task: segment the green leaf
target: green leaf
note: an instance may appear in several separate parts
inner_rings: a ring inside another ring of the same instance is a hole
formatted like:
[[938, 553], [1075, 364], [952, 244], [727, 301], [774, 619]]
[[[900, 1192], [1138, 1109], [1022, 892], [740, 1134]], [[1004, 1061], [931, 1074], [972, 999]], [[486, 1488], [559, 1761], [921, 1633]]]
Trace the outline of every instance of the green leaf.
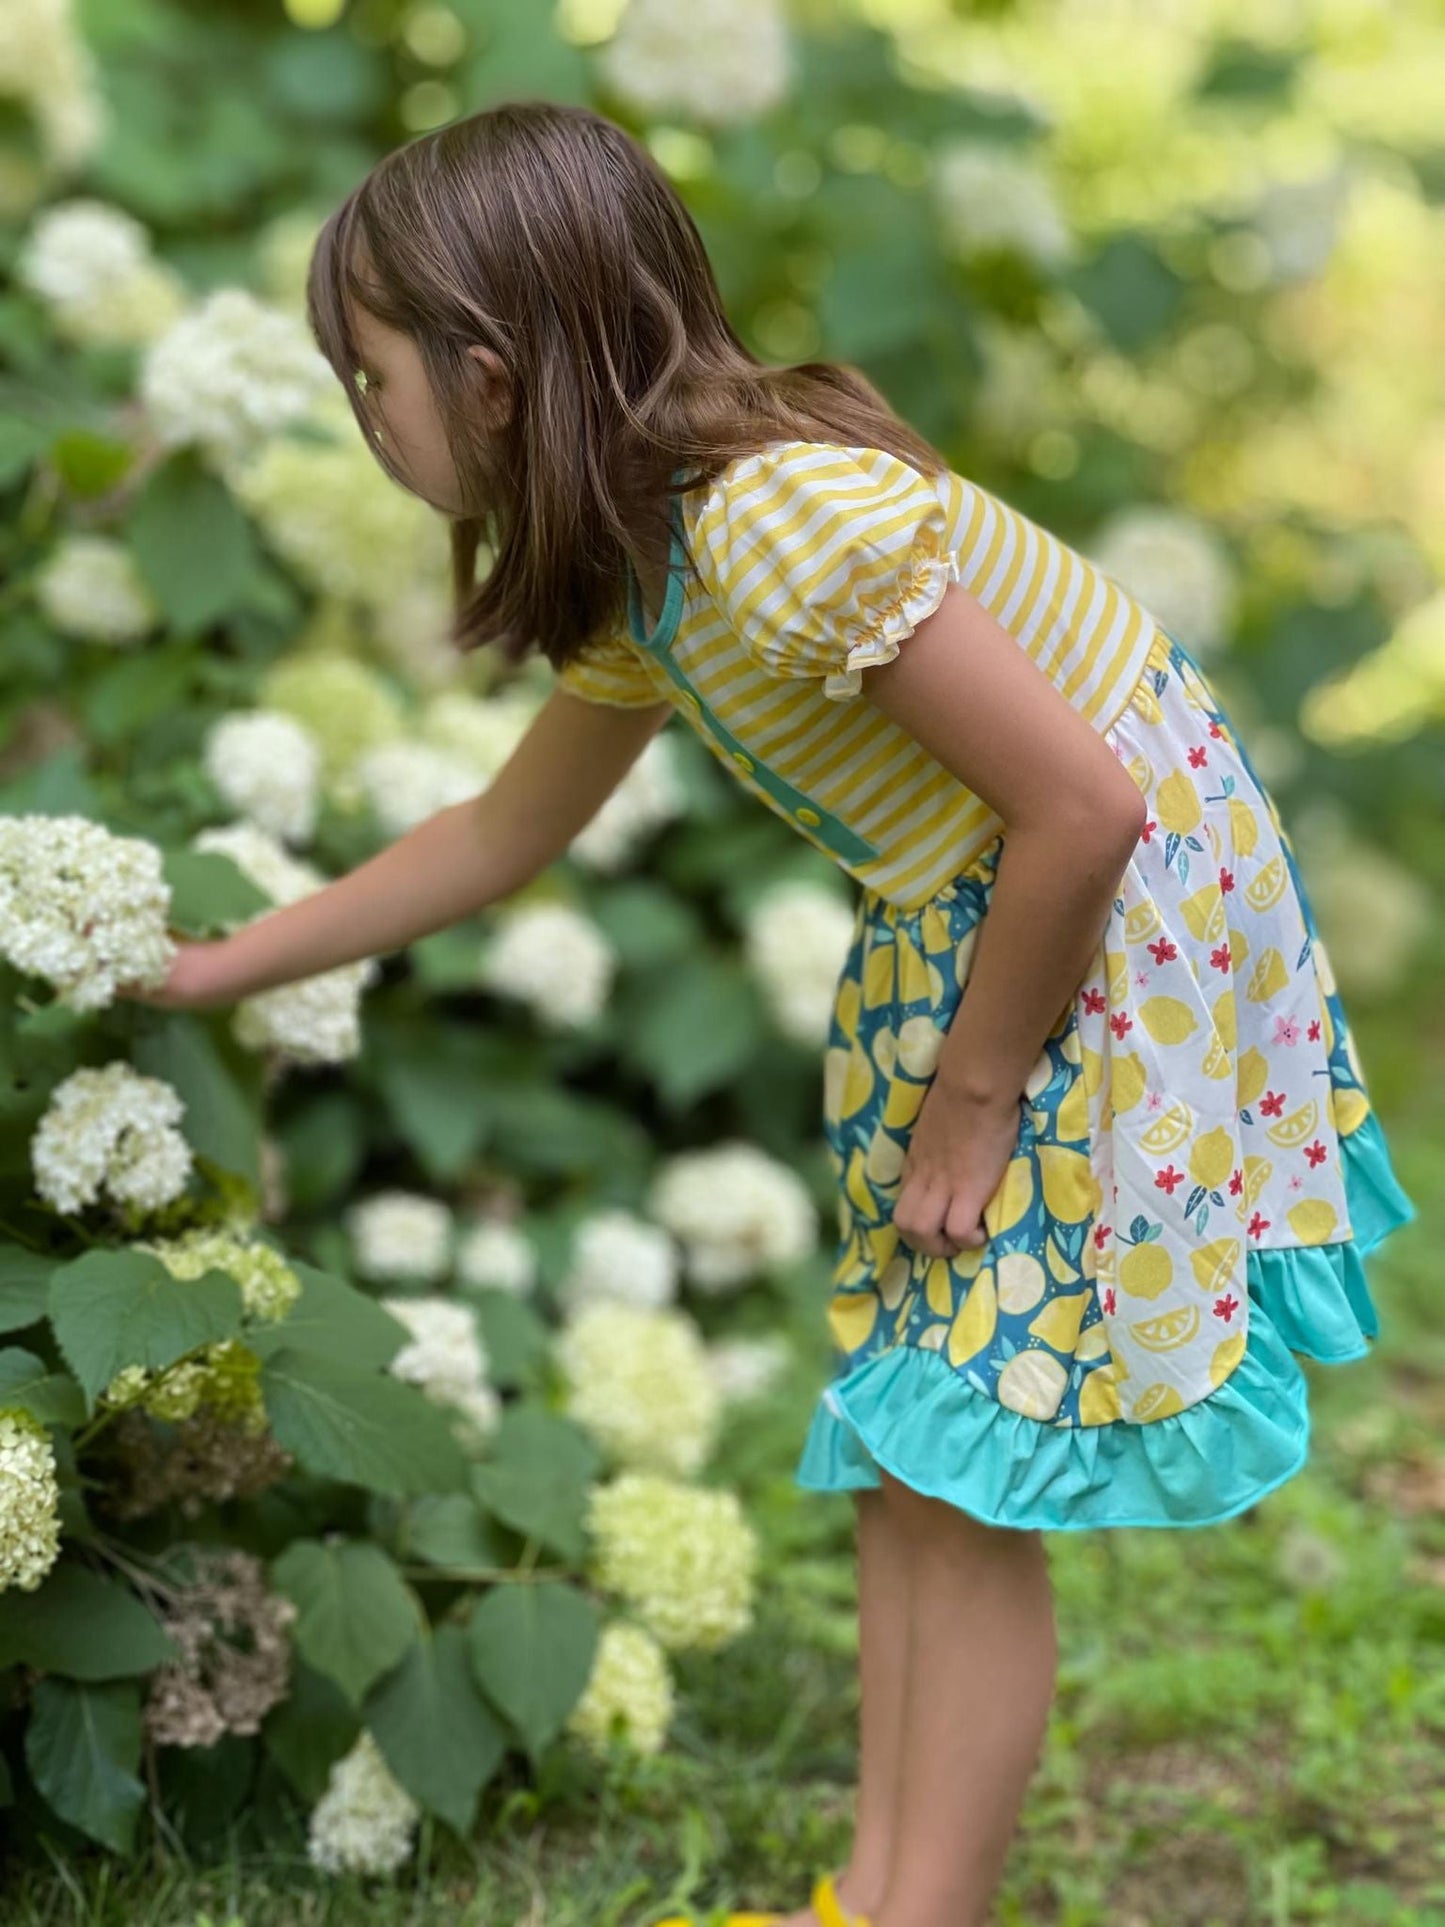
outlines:
[[291, 1108], [275, 1130], [284, 1165], [286, 1188], [292, 1211], [303, 1216], [318, 1213], [344, 1197], [356, 1182], [365, 1154], [366, 1138], [362, 1108], [355, 1090], [329, 1090], [306, 1099], [293, 1090]]
[[671, 963], [697, 950], [703, 941], [702, 923], [695, 909], [687, 900], [654, 883], [637, 879], [605, 891], [592, 906], [593, 918], [612, 943], [624, 968], [635, 969]]
[[372, 1683], [395, 1664], [415, 1637], [419, 1618], [418, 1604], [391, 1560], [379, 1547], [363, 1542], [324, 1543], [305, 1539], [293, 1542], [270, 1566], [272, 1584], [298, 1605], [298, 1616], [292, 1628], [293, 1643], [309, 1665], [337, 1684], [353, 1703], [358, 1703]]
[[363, 1370], [382, 1369], [411, 1337], [407, 1329], [373, 1298], [325, 1272], [288, 1256], [287, 1261], [301, 1283], [301, 1293], [281, 1321], [247, 1330], [247, 1344], [263, 1359], [283, 1350], [317, 1354], [334, 1363]]
[[305, 1663], [299, 1655], [294, 1655], [288, 1697], [269, 1713], [262, 1728], [267, 1751], [303, 1801], [313, 1806], [326, 1789], [331, 1766], [348, 1752], [360, 1734], [362, 1723], [358, 1712], [335, 1682]]
[[501, 1566], [505, 1559], [474, 1499], [464, 1494], [424, 1495], [411, 1505], [404, 1525], [406, 1552], [432, 1565], [470, 1571]]
[[107, 493], [126, 475], [134, 459], [134, 452], [127, 442], [83, 428], [69, 429], [56, 438], [50, 453], [64, 485], [73, 496], [90, 497]]
[[19, 480], [29, 466], [45, 451], [50, 439], [50, 433], [43, 424], [23, 420], [15, 415], [0, 416], [0, 487], [8, 487]]
[[399, 1496], [427, 1491], [464, 1489], [467, 1464], [443, 1411], [414, 1387], [382, 1374], [331, 1364], [302, 1351], [284, 1349], [264, 1362], [260, 1384], [275, 1438], [309, 1471]]
[[20, 1348], [0, 1349], [0, 1409], [18, 1408], [28, 1412], [42, 1423], [75, 1426], [82, 1422], [86, 1414], [85, 1400], [79, 1387], [68, 1374], [49, 1372], [41, 1359]]
[[212, 1269], [191, 1280], [175, 1278], [158, 1258], [140, 1250], [95, 1248], [53, 1270], [47, 1293], [48, 1310], [60, 1347], [91, 1403], [119, 1370], [132, 1363], [160, 1369], [197, 1348], [235, 1336], [240, 1330], [244, 1301], [234, 1278]]
[[467, 1292], [466, 1301], [477, 1313], [479, 1330], [488, 1360], [487, 1378], [497, 1387], [510, 1387], [529, 1377], [546, 1357], [552, 1340], [549, 1328], [530, 1304], [501, 1289], [488, 1287]]
[[743, 967], [735, 961], [702, 955], [636, 987], [624, 1031], [626, 1059], [651, 1077], [664, 1101], [675, 1111], [729, 1082], [749, 1059], [763, 1036], [763, 1020], [756, 991]]
[[614, 1179], [642, 1178], [652, 1158], [647, 1133], [622, 1110], [611, 1104], [536, 1083], [496, 1086], [488, 1093], [496, 1141], [505, 1148], [509, 1161], [523, 1171], [551, 1174], [606, 1172]]
[[11, 1588], [0, 1592], [0, 1667], [22, 1662], [51, 1673], [92, 1681], [143, 1674], [177, 1655], [171, 1639], [154, 1616], [124, 1584], [104, 1577], [72, 1561], [61, 1559], [33, 1592]]
[[0, 1246], [0, 1331], [19, 1330], [45, 1316], [47, 1287], [54, 1260], [19, 1246]]
[[187, 1012], [142, 1010], [144, 1015], [138, 1016], [132, 1058], [138, 1071], [169, 1081], [185, 1102], [182, 1131], [195, 1152], [225, 1171], [242, 1176], [259, 1191], [259, 1145], [263, 1064], [259, 1057], [251, 1058], [222, 1033], [218, 1021]]
[[1147, 236], [1123, 231], [1111, 237], [1091, 260], [1084, 262], [1063, 277], [1064, 284], [1096, 314], [1118, 348], [1127, 353], [1137, 352], [1164, 333], [1174, 320], [1181, 305], [1184, 283], [1165, 263]]
[[583, 1692], [590, 1676], [598, 1640], [599, 1614], [595, 1604], [571, 1585], [549, 1582], [497, 1585], [476, 1605], [470, 1628], [470, 1648], [474, 1675], [490, 1699], [516, 1726], [535, 1760], [561, 1727]]
[[472, 1672], [468, 1635], [460, 1626], [445, 1624], [424, 1631], [395, 1669], [369, 1694], [364, 1711], [366, 1723], [396, 1778], [425, 1809], [439, 1816], [464, 1837], [473, 1825], [480, 1791], [496, 1771], [507, 1751], [506, 1731], [479, 1692]]
[[196, 937], [224, 931], [274, 907], [271, 898], [248, 878], [234, 860], [220, 852], [170, 848], [163, 851], [163, 873], [171, 891], [171, 924], [178, 930]]
[[117, 1853], [128, 1853], [133, 1845], [136, 1820], [146, 1801], [145, 1787], [137, 1775], [141, 1754], [140, 1694], [134, 1683], [87, 1684], [49, 1676], [35, 1683], [32, 1714], [25, 1732], [25, 1757], [37, 1788], [60, 1817]]
[[243, 601], [248, 577], [257, 559], [251, 527], [224, 484], [209, 472], [194, 450], [182, 449], [161, 463], [138, 490], [128, 517], [128, 534], [139, 569], [175, 629], [196, 631], [224, 616]]
[[160, 1747], [156, 1766], [160, 1804], [179, 1831], [186, 1845], [199, 1852], [222, 1842], [229, 1827], [239, 1818], [251, 1795], [261, 1751], [253, 1738], [226, 1731], [213, 1743], [196, 1747]]
[[194, 649], [190, 645], [146, 646], [105, 665], [86, 686], [79, 706], [88, 733], [95, 742], [108, 745], [121, 743], [157, 716], [183, 704], [195, 661]]
[[489, 1084], [496, 1057], [489, 1038], [477, 1027], [440, 1026], [433, 1022], [375, 1027], [368, 1036], [367, 1056], [399, 1131], [434, 1183], [456, 1177], [485, 1141], [490, 1116]]
[[599, 1473], [601, 1460], [591, 1442], [570, 1421], [534, 1406], [520, 1406], [505, 1413], [492, 1444], [492, 1458], [472, 1468], [472, 1488], [480, 1502], [507, 1525], [556, 1549], [567, 1561], [580, 1562], [586, 1551], [585, 1515], [588, 1489]]

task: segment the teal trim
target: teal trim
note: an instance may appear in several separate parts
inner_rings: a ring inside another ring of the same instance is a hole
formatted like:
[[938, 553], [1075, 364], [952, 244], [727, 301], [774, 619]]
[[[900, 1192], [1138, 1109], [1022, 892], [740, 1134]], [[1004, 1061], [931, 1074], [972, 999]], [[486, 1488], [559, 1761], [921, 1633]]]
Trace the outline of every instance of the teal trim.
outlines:
[[1393, 1172], [1383, 1130], [1372, 1111], [1340, 1144], [1353, 1239], [1320, 1246], [1254, 1250], [1246, 1254], [1250, 1311], [1246, 1352], [1237, 1368], [1208, 1398], [1178, 1414], [1143, 1425], [1059, 1426], [1032, 1420], [979, 1393], [937, 1352], [899, 1343], [832, 1381], [818, 1402], [794, 1477], [804, 1490], [843, 1491], [878, 1487], [880, 1466], [910, 1486], [996, 1526], [1057, 1531], [1121, 1527], [1205, 1525], [1236, 1516], [1293, 1476], [1306, 1464], [1310, 1433], [1307, 1382], [1294, 1354], [1331, 1364], [1364, 1357], [1380, 1326], [1361, 1259], [1418, 1213]]
[[[669, 495], [671, 537], [665, 596], [656, 627], [648, 635], [638, 582], [629, 560], [626, 565], [629, 628], [633, 641], [654, 658], [681, 692], [684, 703], [731, 761], [827, 852], [845, 861], [864, 863], [877, 859], [877, 848], [841, 820], [757, 761], [708, 708], [671, 655], [684, 601], [685, 556], [679, 496]], [[683, 471], [673, 471], [674, 485]]]

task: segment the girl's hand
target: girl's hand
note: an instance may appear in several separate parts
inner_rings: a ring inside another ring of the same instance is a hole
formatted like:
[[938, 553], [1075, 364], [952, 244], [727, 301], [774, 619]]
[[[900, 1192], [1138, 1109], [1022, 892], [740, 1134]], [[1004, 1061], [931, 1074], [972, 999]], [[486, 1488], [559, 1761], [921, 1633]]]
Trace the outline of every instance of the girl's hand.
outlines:
[[984, 1210], [999, 1188], [1017, 1147], [1020, 1122], [1019, 1099], [997, 1104], [962, 1095], [935, 1078], [919, 1110], [902, 1169], [902, 1183], [892, 1219], [903, 1240], [922, 1254], [946, 1258], [985, 1242]]
[[147, 985], [135, 980], [118, 985], [116, 995], [163, 1008], [183, 1009], [212, 1007], [232, 1001], [235, 994], [226, 977], [227, 941], [223, 939], [214, 941], [183, 941], [179, 943], [166, 978], [158, 985]]

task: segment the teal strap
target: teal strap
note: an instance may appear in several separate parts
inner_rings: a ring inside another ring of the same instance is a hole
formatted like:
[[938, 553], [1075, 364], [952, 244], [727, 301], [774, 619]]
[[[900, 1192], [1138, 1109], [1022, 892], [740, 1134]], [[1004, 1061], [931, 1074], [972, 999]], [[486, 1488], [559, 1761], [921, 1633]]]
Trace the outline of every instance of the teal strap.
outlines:
[[[679, 623], [684, 595], [685, 558], [678, 496], [669, 496], [671, 542], [663, 606], [652, 634], [647, 633], [637, 577], [628, 563], [627, 574], [629, 628], [633, 641], [655, 659], [678, 688], [691, 715], [742, 774], [747, 775], [789, 817], [811, 835], [811, 839], [839, 859], [860, 863], [877, 859], [877, 849], [839, 818], [823, 809], [754, 758], [722, 724], [701, 699], [671, 655], [671, 646]], [[674, 484], [683, 471], [674, 470]]]

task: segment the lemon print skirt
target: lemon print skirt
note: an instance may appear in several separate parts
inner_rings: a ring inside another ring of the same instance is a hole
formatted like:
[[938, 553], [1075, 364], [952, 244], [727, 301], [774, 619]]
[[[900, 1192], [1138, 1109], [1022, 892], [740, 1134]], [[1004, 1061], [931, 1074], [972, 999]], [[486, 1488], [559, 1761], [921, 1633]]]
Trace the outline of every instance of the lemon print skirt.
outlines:
[[1004, 843], [1001, 836], [924, 905], [904, 909], [864, 888], [835, 1000], [825, 1071], [825, 1131], [839, 1186], [839, 1248], [828, 1315], [836, 1365], [815, 1412], [794, 1478], [808, 1490], [876, 1487], [880, 1469], [987, 1522], [1024, 1529], [1208, 1524], [1239, 1513], [1301, 1469], [1309, 1449], [1307, 1382], [1295, 1354], [1330, 1363], [1361, 1358], [1380, 1328], [1361, 1259], [1417, 1211], [1395, 1174], [1293, 852], [1276, 812], [1195, 659], [1161, 631], [1128, 704], [1105, 735], [1149, 800], [1149, 812], [1089, 970], [1050, 1035], [1021, 1095], [1017, 1149], [984, 1213], [986, 1243], [948, 1261], [912, 1251], [890, 1222], [910, 1133], [962, 994]]

